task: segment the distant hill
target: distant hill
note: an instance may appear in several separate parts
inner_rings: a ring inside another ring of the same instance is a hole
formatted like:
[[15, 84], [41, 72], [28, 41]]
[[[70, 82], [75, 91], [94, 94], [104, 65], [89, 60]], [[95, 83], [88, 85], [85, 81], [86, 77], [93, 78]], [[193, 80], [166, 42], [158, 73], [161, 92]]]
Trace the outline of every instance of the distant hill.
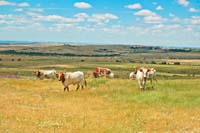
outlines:
[[157, 46], [153, 46], [133, 45], [90, 45], [70, 44], [50, 43], [41, 43], [33, 42], [26, 44], [28, 43], [17, 43], [17, 46], [14, 42], [10, 42], [8, 46], [7, 43], [1, 43], [0, 48], [0, 54], [7, 54], [22, 55], [43, 56], [83, 56], [90, 57], [88, 56], [95, 57], [107, 57], [126, 56], [130, 56], [135, 54], [148, 53], [148, 54], [155, 53], [196, 53], [200, 53], [200, 48], [166, 48]]

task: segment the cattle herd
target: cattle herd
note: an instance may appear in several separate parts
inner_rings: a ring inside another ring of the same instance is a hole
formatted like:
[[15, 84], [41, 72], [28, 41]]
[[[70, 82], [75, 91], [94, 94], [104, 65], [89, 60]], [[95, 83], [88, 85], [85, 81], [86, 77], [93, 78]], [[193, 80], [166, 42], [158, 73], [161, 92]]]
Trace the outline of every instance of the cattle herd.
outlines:
[[[43, 79], [45, 78], [50, 79], [48, 78], [54, 79], [58, 79], [58, 81], [61, 81], [64, 87], [64, 92], [67, 88], [67, 91], [69, 91], [69, 85], [77, 85], [76, 91], [77, 90], [80, 88], [80, 85], [82, 89], [87, 86], [87, 84], [84, 73], [80, 71], [72, 72], [61, 72], [57, 73], [56, 70], [36, 70], [38, 71], [34, 71], [34, 73], [38, 79]], [[133, 71], [129, 74], [129, 78], [133, 80], [136, 79], [138, 82], [139, 86], [142, 91], [145, 90], [147, 80], [150, 80], [151, 85], [153, 88], [153, 83], [152, 85], [153, 80], [157, 81], [156, 78], [156, 71], [154, 68], [138, 67], [137, 67], [133, 69]], [[114, 78], [114, 73], [112, 73], [111, 69], [107, 68], [100, 67], [96, 67], [93, 71], [93, 73], [92, 73], [94, 78], [105, 77]]]

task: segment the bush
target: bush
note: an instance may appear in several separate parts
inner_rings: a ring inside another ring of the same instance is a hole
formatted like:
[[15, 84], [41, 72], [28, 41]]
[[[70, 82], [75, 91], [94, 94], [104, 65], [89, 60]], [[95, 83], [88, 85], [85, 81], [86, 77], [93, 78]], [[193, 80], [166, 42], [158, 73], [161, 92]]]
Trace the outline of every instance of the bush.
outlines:
[[15, 59], [11, 59], [11, 61], [15, 61]]
[[21, 58], [18, 58], [17, 61], [21, 61]]
[[168, 63], [166, 61], [162, 61], [164, 62], [162, 62], [160, 63], [164, 65]]
[[180, 65], [180, 62], [174, 62], [174, 65]]
[[151, 64], [156, 64], [156, 62], [155, 61], [151, 61]]

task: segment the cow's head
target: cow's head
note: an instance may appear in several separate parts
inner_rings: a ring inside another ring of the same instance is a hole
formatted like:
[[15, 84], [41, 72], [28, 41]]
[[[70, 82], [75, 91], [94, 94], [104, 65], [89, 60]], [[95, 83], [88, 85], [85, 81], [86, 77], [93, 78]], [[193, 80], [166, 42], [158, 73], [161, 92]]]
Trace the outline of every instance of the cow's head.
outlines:
[[111, 74], [111, 70], [109, 69], [105, 69], [107, 75]]
[[34, 75], [35, 74], [39, 79], [41, 75], [41, 73], [38, 69], [37, 71], [33, 71]]
[[150, 70], [151, 69], [143, 68], [145, 69], [140, 69], [140, 72], [144, 72], [143, 73], [144, 80], [147, 80], [148, 74], [148, 73]]
[[58, 72], [60, 73], [56, 73], [56, 78], [57, 76], [58, 80], [64, 82], [65, 80], [65, 74], [62, 72]]
[[93, 75], [96, 79], [98, 77], [98, 73], [95, 71], [93, 71]]

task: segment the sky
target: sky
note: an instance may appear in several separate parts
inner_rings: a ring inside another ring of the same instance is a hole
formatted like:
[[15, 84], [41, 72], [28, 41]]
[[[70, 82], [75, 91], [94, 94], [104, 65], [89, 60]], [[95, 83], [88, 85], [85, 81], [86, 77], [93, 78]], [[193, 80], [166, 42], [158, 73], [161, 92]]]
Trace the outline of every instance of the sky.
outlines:
[[200, 0], [0, 0], [0, 40], [25, 41], [37, 41], [60, 42], [87, 43], [88, 44], [122, 44], [145, 45], [168, 46], [189, 47], [187, 46], [200, 47]]

